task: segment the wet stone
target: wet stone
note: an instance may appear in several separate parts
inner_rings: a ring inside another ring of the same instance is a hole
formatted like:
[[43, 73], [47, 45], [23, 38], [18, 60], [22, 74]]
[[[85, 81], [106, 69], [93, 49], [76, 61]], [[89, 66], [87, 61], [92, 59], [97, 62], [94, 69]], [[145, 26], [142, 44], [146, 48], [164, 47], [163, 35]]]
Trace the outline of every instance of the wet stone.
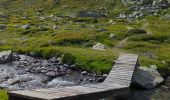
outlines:
[[[8, 63], [0, 64], [0, 88], [5, 89], [12, 90], [10, 91], [19, 90], [31, 89], [44, 88], [53, 87], [64, 86], [68, 86], [85, 84], [92, 83], [97, 83], [99, 78], [99, 77], [96, 76], [95, 73], [90, 73], [86, 71], [82, 71], [78, 69], [77, 70], [75, 65], [70, 66], [66, 64], [63, 64], [61, 63], [59, 58], [56, 58], [54, 57], [48, 60], [41, 58], [36, 58], [25, 55], [14, 53], [12, 57], [13, 57], [12, 61]], [[73, 66], [74, 68], [74, 69], [72, 68]]]

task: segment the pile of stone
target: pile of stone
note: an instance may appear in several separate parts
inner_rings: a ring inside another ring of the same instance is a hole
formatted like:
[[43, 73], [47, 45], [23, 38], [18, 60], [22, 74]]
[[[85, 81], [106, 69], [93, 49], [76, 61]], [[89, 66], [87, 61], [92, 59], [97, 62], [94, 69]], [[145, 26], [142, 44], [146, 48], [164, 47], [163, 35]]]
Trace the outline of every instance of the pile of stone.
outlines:
[[92, 47], [94, 48], [92, 49], [101, 50], [105, 50], [105, 46], [103, 44], [99, 43], [98, 43]]
[[4, 51], [0, 52], [0, 88], [4, 89], [13, 90], [33, 89], [40, 88], [45, 88], [61, 86], [75, 85], [91, 83], [96, 83], [104, 81], [107, 75], [98, 75], [94, 73], [90, 73], [86, 71], [82, 71], [78, 69], [77, 69], [72, 65], [70, 66], [61, 62], [60, 58], [52, 57], [51, 59], [35, 58], [30, 56], [13, 53], [12, 52], [11, 50], [7, 50], [9, 51]]

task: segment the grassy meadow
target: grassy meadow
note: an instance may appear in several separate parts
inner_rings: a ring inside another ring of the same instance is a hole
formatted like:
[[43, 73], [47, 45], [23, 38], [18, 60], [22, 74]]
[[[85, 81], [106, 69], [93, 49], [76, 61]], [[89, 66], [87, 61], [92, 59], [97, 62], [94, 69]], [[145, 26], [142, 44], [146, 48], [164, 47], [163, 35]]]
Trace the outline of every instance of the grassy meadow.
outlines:
[[[127, 7], [121, 7], [120, 0], [116, 0], [113, 3], [112, 0], [108, 0], [104, 3], [100, 0], [96, 4], [96, 1], [90, 0], [62, 0], [62, 2], [56, 5], [50, 0], [16, 0], [12, 1], [8, 0], [1, 0], [0, 3], [2, 5], [0, 8], [0, 12], [8, 16], [8, 17], [0, 19], [0, 24], [8, 25], [6, 29], [0, 31], [0, 42], [4, 40], [4, 43], [0, 44], [0, 51], [7, 50], [11, 50], [15, 52], [23, 53], [28, 55], [32, 52], [39, 57], [43, 57], [48, 59], [54, 56], [61, 57], [63, 54], [62, 61], [70, 65], [75, 64], [78, 69], [86, 70], [100, 74], [108, 73], [120, 53], [133, 53], [141, 55], [139, 61], [141, 66], [149, 67], [151, 65], [157, 65], [159, 71], [164, 77], [170, 75], [170, 20], [165, 17], [164, 13], [170, 13], [170, 9], [165, 11], [157, 15], [153, 16], [149, 16], [137, 19], [131, 22], [125, 19], [116, 19], [115, 17], [119, 12], [127, 10]], [[109, 17], [105, 18], [85, 18], [75, 17], [77, 12], [81, 10], [97, 10], [101, 8], [104, 9], [108, 9], [110, 12]], [[105, 44], [106, 50], [93, 50], [92, 48], [96, 43], [100, 43]], [[6, 91], [2, 90], [0, 92], [0, 100], [7, 100]], [[21, 27], [26, 24], [30, 24], [30, 28], [25, 30]], [[110, 38], [110, 34], [115, 34], [115, 38]], [[60, 17], [53, 17], [55, 16], [62, 16]], [[56, 27], [54, 30], [54, 24]]]

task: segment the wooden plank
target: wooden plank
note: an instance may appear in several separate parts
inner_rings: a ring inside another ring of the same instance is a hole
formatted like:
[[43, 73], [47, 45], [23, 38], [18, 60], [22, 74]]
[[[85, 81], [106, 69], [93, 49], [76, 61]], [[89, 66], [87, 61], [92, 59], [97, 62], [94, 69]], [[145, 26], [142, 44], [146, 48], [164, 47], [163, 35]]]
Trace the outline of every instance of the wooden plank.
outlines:
[[134, 74], [128, 73], [123, 73], [119, 74], [115, 73], [112, 73], [110, 74], [106, 77], [115, 76], [132, 76]]
[[48, 100], [58, 97], [55, 95], [47, 93], [43, 93], [29, 90], [25, 90], [23, 91], [18, 91], [10, 92], [10, 95], [15, 96], [19, 96], [25, 98], [36, 100]]
[[39, 89], [41, 90], [37, 89], [33, 91], [41, 92], [45, 93], [43, 92], [48, 93], [58, 93], [62, 92], [71, 93], [75, 93], [79, 94], [80, 93], [84, 93], [84, 92], [76, 90], [74, 90], [71, 88], [65, 87], [61, 89], [42, 89], [44, 90]]

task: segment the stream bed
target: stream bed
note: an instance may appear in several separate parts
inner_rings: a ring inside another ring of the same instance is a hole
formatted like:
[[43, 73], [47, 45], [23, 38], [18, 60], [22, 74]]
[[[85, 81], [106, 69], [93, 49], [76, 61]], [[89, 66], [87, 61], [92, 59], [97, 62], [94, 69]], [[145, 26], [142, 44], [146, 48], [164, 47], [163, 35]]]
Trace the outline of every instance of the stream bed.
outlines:
[[17, 54], [13, 54], [12, 61], [4, 64], [0, 64], [0, 89], [15, 90], [35, 89], [42, 88], [60, 87], [63, 86], [72, 86], [76, 85], [91, 84], [101, 82], [106, 78], [101, 75], [98, 75], [94, 73], [90, 73], [86, 71], [84, 71], [77, 69], [72, 65], [73, 66], [70, 66], [66, 64], [61, 63], [60, 58], [56, 58], [54, 57], [50, 59], [36, 58], [25, 55]]

